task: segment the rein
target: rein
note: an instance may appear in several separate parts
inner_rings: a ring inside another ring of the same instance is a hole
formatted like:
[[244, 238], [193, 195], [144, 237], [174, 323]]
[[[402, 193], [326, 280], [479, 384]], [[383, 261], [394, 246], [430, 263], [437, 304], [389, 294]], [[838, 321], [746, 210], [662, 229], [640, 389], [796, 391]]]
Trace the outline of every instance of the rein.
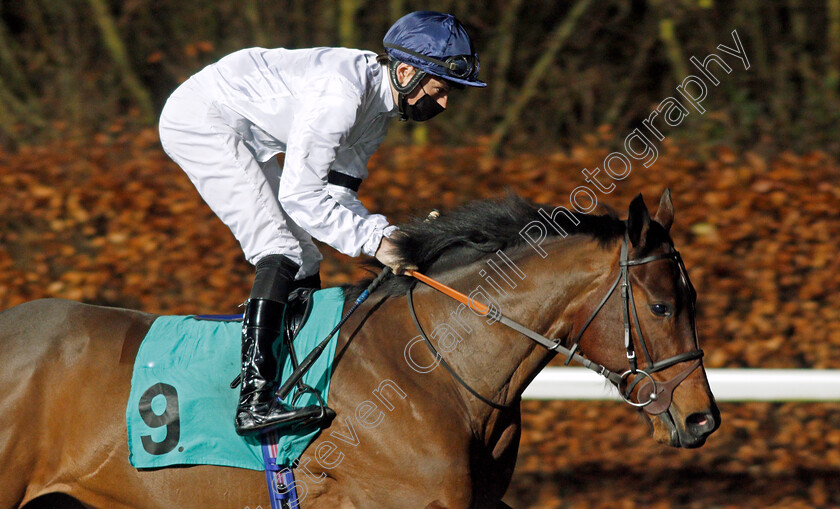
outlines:
[[[406, 271], [405, 273], [469, 307], [476, 312], [497, 321], [536, 342], [550, 351], [563, 354], [566, 358], [565, 366], [574, 361], [606, 378], [619, 389], [619, 393], [624, 401], [653, 415], [661, 414], [670, 407], [673, 390], [700, 365], [703, 352], [699, 347], [695, 329], [695, 349], [656, 362], [652, 359], [641, 331], [629, 277], [629, 267], [661, 260], [671, 260], [676, 262], [680, 272], [680, 280], [689, 290], [691, 297], [691, 311], [693, 317], [696, 292], [691, 283], [679, 253], [675, 249], [667, 253], [631, 260], [627, 259], [629, 239], [626, 232], [621, 249], [618, 275], [609, 290], [574, 337], [571, 348], [563, 347], [559, 339], [551, 340], [502, 314], [500, 310], [477, 302], [460, 292], [416, 271]], [[579, 343], [582, 335], [615, 291], [621, 283], [622, 306], [624, 326], [624, 340], [629, 369], [620, 374], [611, 370], [579, 353]], [[460, 377], [438, 352], [418, 321], [413, 300], [413, 284], [407, 291], [409, 312], [423, 340], [434, 356], [459, 384], [484, 403], [498, 409], [506, 409], [512, 406], [497, 403], [481, 395]], [[677, 364], [691, 360], [695, 361], [668, 382], [657, 382], [651, 375]], [[647, 365], [647, 370], [639, 369], [631, 334], [631, 315]], [[641, 381], [637, 401], [631, 401], [631, 392]], [[622, 390], [630, 374], [639, 375]], [[647, 401], [640, 402], [643, 395]]]

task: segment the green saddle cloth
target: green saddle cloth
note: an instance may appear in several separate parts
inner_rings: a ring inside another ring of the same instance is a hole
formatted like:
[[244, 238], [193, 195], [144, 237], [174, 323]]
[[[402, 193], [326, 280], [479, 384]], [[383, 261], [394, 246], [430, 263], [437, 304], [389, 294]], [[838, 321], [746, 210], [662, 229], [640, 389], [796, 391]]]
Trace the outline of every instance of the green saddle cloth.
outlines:
[[[242, 321], [233, 322], [201, 320], [191, 316], [162, 316], [155, 320], [140, 347], [135, 361], [126, 413], [130, 463], [137, 468], [157, 468], [170, 466], [206, 464], [265, 470], [259, 437], [240, 437], [233, 426], [239, 391], [230, 387], [231, 381], [240, 373]], [[312, 312], [293, 343], [298, 359], [302, 360], [337, 324], [343, 311], [344, 295], [341, 287], [314, 292]], [[323, 399], [327, 402], [337, 335], [335, 333], [329, 345], [304, 377], [303, 382], [319, 391]], [[278, 465], [289, 465], [300, 456], [319, 431], [315, 430], [277, 437]], [[298, 407], [318, 403], [314, 395], [305, 394], [297, 400]], [[293, 371], [288, 357], [284, 362], [283, 380]], [[291, 403], [291, 393], [285, 401]]]

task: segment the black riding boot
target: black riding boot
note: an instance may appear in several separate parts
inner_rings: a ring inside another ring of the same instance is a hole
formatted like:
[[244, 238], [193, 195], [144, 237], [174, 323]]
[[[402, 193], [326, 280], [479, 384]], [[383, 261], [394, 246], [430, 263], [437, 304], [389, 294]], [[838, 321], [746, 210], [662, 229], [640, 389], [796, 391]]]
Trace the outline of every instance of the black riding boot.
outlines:
[[283, 255], [268, 255], [257, 263], [255, 281], [245, 312], [242, 340], [242, 375], [240, 395], [235, 422], [236, 432], [241, 435], [266, 431], [283, 425], [289, 426], [318, 414], [319, 407], [309, 407], [298, 409], [278, 401], [274, 394], [275, 384], [278, 374], [278, 361], [273, 349], [276, 340], [281, 333], [283, 312], [289, 291], [299, 267]]

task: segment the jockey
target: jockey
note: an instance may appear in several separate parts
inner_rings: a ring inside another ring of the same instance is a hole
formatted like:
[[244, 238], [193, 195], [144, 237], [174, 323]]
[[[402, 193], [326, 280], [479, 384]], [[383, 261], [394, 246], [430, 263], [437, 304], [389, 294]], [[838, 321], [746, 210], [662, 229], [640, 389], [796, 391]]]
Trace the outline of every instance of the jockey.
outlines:
[[[242, 342], [242, 384], [234, 426], [242, 435], [306, 421], [321, 412], [318, 406], [295, 408], [278, 401], [273, 391], [280, 366], [272, 348], [281, 330], [282, 313], [290, 291], [301, 287], [320, 288], [319, 264], [322, 257], [313, 241], [313, 237], [350, 256], [370, 255], [398, 272], [409, 267], [400, 267], [390, 235], [396, 230], [384, 216], [367, 212], [356, 192], [367, 175], [366, 163], [384, 139], [392, 117], [424, 122], [445, 110], [450, 89], [487, 86], [477, 79], [479, 64], [467, 32], [454, 16], [425, 10], [400, 18], [384, 36], [385, 55], [347, 48], [277, 49], [250, 48], [230, 54], [191, 77], [172, 94], [162, 111], [159, 128], [163, 149], [186, 173], [210, 208], [231, 230], [257, 274], [245, 309]], [[276, 155], [285, 152], [284, 168], [280, 168]]]

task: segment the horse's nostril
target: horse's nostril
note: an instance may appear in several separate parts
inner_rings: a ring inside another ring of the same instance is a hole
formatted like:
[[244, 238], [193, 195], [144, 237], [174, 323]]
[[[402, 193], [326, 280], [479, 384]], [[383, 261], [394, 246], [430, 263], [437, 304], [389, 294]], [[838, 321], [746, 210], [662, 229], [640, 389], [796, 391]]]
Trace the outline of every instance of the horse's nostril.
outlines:
[[708, 421], [708, 416], [704, 413], [694, 413], [688, 417], [686, 421], [688, 425], [693, 426], [701, 426], [705, 425]]
[[702, 412], [690, 414], [686, 419], [686, 427], [696, 435], [701, 435], [713, 431], [715, 427], [715, 422], [713, 417], [710, 413]]

